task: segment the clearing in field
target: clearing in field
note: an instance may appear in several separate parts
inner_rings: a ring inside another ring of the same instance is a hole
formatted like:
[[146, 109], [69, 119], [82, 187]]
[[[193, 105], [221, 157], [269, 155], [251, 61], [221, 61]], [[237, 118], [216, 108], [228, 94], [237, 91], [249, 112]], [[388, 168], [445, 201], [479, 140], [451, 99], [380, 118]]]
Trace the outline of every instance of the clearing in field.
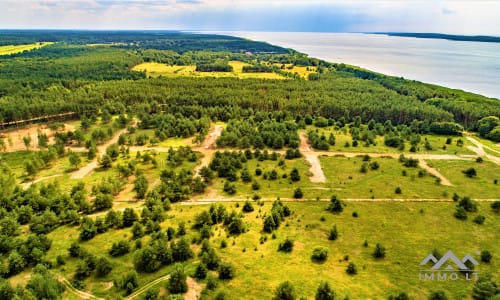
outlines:
[[242, 73], [242, 67], [249, 64], [238, 61], [230, 61], [229, 63], [233, 68], [233, 72], [197, 72], [195, 65], [182, 66], [174, 65], [168, 65], [160, 63], [150, 62], [144, 63], [137, 65], [132, 68], [133, 71], [146, 72], [148, 77], [157, 77], [161, 76], [168, 77], [186, 76], [197, 77], [223, 77], [246, 78], [275, 79], [285, 79], [284, 76], [274, 73]]
[[24, 45], [12, 45], [0, 46], [0, 55], [8, 55], [18, 53], [25, 51], [29, 51], [31, 50], [40, 48], [47, 45], [54, 44], [51, 42], [41, 42], [37, 43]]

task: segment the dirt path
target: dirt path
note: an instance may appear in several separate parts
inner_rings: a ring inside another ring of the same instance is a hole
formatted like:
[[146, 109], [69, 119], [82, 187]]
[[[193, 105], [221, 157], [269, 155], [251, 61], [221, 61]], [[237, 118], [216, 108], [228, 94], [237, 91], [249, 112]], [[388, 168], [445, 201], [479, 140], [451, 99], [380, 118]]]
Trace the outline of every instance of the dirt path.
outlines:
[[[73, 179], [80, 179], [86, 176], [92, 172], [93, 170], [97, 168], [97, 158], [95, 159], [71, 174], [70, 178]], [[111, 145], [112, 144], [117, 143], [118, 140], [120, 135], [125, 133], [128, 129], [123, 129], [116, 133], [114, 137], [103, 144], [97, 147], [97, 157], [98, 157], [102, 156], [105, 152], [107, 147]], [[135, 123], [131, 126], [136, 126], [136, 121]]]
[[61, 176], [64, 174], [54, 174], [56, 175], [47, 176], [39, 178], [30, 182], [24, 183], [21, 184], [24, 189], [26, 189], [32, 185], [33, 184], [49, 179]]
[[209, 165], [214, 155], [216, 146], [215, 143], [217, 139], [221, 134], [223, 129], [223, 125], [214, 125], [205, 139], [201, 144], [201, 146], [193, 149], [196, 151], [200, 151], [203, 155], [199, 163], [194, 170], [194, 174], [198, 174], [201, 169], [202, 168]]
[[469, 149], [477, 154], [477, 156], [481, 157], [485, 157], [497, 164], [500, 164], [500, 158], [496, 156], [492, 155], [489, 154], [484, 151], [484, 147], [491, 151], [495, 152], [499, 152], [495, 150], [482, 144], [482, 143], [475, 139], [469, 136], [466, 136], [467, 140], [471, 141], [475, 146], [468, 146], [468, 150]]
[[326, 178], [322, 169], [321, 164], [318, 158], [318, 153], [312, 152], [309, 144], [308, 143], [306, 134], [302, 131], [299, 136], [300, 138], [300, 146], [299, 150], [304, 156], [306, 160], [310, 165], [309, 172], [313, 175], [309, 177], [311, 182], [318, 183], [322, 183], [326, 182]]
[[[441, 198], [373, 198], [343, 198], [342, 201], [349, 202], [454, 202], [453, 199]], [[215, 203], [234, 202], [242, 202], [248, 200], [248, 198], [230, 198], [214, 197], [212, 198], [204, 198], [200, 200], [196, 200], [179, 202], [181, 206], [182, 205], [190, 206], [193, 205], [207, 205]], [[285, 202], [331, 202], [330, 198], [316, 199], [304, 199], [286, 198], [280, 197], [280, 201]], [[474, 199], [474, 201], [483, 202], [490, 202], [497, 201], [500, 199], [486, 198], [484, 199]], [[258, 201], [268, 202], [272, 202], [276, 200], [276, 197], [271, 197], [269, 198], [262, 198]]]
[[64, 277], [60, 275], [57, 275], [57, 280], [61, 282], [66, 288], [68, 291], [81, 298], [82, 299], [87, 299], [106, 300], [103, 298], [101, 298], [89, 293], [79, 290], [72, 286], [70, 282]]
[[424, 159], [419, 159], [419, 166], [423, 169], [427, 171], [427, 172], [440, 179], [440, 184], [442, 185], [449, 186], [453, 186], [451, 182], [439, 172], [439, 171], [432, 167], [427, 164]]
[[168, 275], [165, 275], [150, 282], [137, 290], [127, 297], [125, 299], [129, 300], [137, 298], [139, 296], [146, 291], [151, 287], [161, 282], [169, 279], [170, 277], [169, 273]]

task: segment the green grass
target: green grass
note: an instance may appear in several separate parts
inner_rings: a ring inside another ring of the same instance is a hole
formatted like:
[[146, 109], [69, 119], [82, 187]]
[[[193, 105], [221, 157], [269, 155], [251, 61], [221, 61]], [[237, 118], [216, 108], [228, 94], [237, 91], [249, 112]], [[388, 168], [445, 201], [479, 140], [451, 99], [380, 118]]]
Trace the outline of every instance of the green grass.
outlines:
[[[498, 237], [499, 227], [496, 217], [486, 203], [479, 206], [479, 213], [487, 217], [484, 225], [477, 225], [470, 221], [475, 214], [471, 214], [468, 221], [460, 221], [452, 217], [455, 203], [400, 203], [396, 202], [376, 203], [348, 203], [341, 215], [334, 215], [324, 211], [328, 203], [318, 202], [295, 203], [288, 202], [294, 214], [285, 220], [276, 232], [277, 239], [272, 239], [270, 235], [262, 233], [262, 218], [270, 209], [272, 203], [265, 203], [262, 207], [254, 203], [255, 211], [245, 215], [244, 220], [249, 231], [237, 237], [228, 237], [220, 225], [216, 226], [211, 241], [224, 261], [230, 261], [236, 268], [236, 276], [233, 280], [220, 282], [218, 290], [224, 290], [230, 299], [269, 299], [277, 285], [286, 280], [292, 281], [299, 296], [312, 298], [320, 281], [329, 281], [341, 299], [347, 295], [352, 299], [386, 299], [388, 295], [405, 291], [415, 299], [425, 299], [431, 290], [444, 289], [451, 299], [461, 299], [469, 296], [474, 283], [461, 281], [431, 282], [418, 281], [419, 262], [435, 248], [443, 254], [449, 249], [462, 258], [467, 252], [479, 259], [477, 252], [485, 249], [493, 251], [499, 247]], [[106, 256], [112, 261], [114, 269], [108, 277], [101, 279], [92, 277], [86, 280], [87, 286], [99, 296], [116, 297], [120, 293], [113, 288], [104, 292], [101, 282], [108, 282], [132, 269], [132, 253], [120, 258], [111, 258], [106, 254], [112, 242], [131, 237], [130, 229], [108, 231], [81, 245], [97, 256]], [[76, 260], [68, 258], [67, 249], [71, 242], [78, 239], [78, 228], [64, 226], [49, 234], [53, 244], [48, 257], [54, 257], [61, 253], [67, 260], [66, 266], [53, 270], [70, 278], [75, 270]], [[201, 205], [174, 205], [162, 227], [176, 227], [181, 219], [189, 223], [195, 215], [208, 207]], [[329, 252], [328, 260], [323, 264], [313, 263], [310, 258], [314, 246], [326, 246]], [[490, 264], [481, 263], [477, 270], [482, 274], [491, 273], [497, 280], [500, 261], [494, 258]], [[287, 254], [277, 252], [278, 244], [286, 237], [292, 238], [295, 242], [293, 253]], [[169, 272], [170, 267], [165, 267], [153, 274], [140, 274], [139, 278], [141, 286]], [[374, 260], [371, 254], [376, 243], [382, 243], [387, 249], [385, 259]], [[348, 262], [344, 260], [345, 255], [358, 266], [358, 275], [350, 276], [344, 272]], [[337, 241], [328, 241], [327, 232], [334, 224], [338, 225], [339, 237]], [[186, 264], [188, 272], [193, 272], [197, 257]], [[237, 209], [234, 203], [225, 203], [228, 209], [241, 210], [241, 205]], [[222, 239], [227, 240], [228, 247], [222, 250], [219, 246]], [[259, 244], [261, 235], [267, 235], [267, 242]], [[199, 234], [188, 229], [188, 237], [195, 237]], [[355, 211], [359, 214], [357, 219], [350, 215]], [[369, 244], [368, 248], [362, 245], [366, 239]], [[193, 245], [196, 254], [200, 246]], [[149, 238], [143, 237], [143, 245]]]
[[[500, 182], [498, 184], [494, 184], [495, 179], [500, 180], [500, 166], [489, 161], [478, 163], [474, 161], [437, 161], [427, 161], [429, 165], [431, 165], [438, 170], [446, 177], [447, 177], [454, 186], [454, 191], [461, 195], [466, 195], [475, 198], [485, 198], [498, 199], [500, 195]], [[477, 177], [473, 178], [466, 177], [462, 172], [462, 171], [472, 167], [477, 171]]]
[[[410, 142], [405, 140], [405, 146], [403, 151], [396, 148], [386, 146], [384, 143], [384, 136], [376, 136], [375, 141], [376, 145], [365, 146], [364, 141], [359, 141], [357, 148], [352, 146], [352, 136], [345, 130], [335, 130], [331, 127], [323, 128], [317, 128], [313, 126], [308, 126], [306, 130], [318, 130], [319, 134], [324, 134], [328, 138], [330, 132], [334, 134], [336, 141], [335, 145], [330, 147], [330, 151], [341, 152], [351, 152], [386, 153], [406, 153], [411, 154], [410, 150], [411, 146]], [[429, 134], [421, 135], [421, 141], [415, 154], [475, 154], [466, 147], [473, 144], [464, 137], [452, 137], [452, 142], [448, 145], [446, 142], [447, 136], [443, 136]], [[427, 139], [432, 146], [432, 150], [427, 150], [425, 147], [425, 139]], [[456, 142], [460, 138], [465, 144], [461, 147], [457, 146]], [[346, 141], [351, 146], [345, 147]]]
[[51, 42], [42, 42], [38, 43], [23, 45], [12, 45], [0, 46], [0, 55], [8, 55], [22, 52], [40, 48], [47, 45], [54, 44]]

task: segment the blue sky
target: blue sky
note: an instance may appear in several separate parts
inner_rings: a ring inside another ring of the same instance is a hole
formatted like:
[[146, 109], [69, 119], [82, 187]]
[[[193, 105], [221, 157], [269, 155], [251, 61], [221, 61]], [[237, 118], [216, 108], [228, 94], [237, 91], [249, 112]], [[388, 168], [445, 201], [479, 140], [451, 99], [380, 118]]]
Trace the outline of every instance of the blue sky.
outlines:
[[152, 29], [228, 31], [309, 31], [332, 32], [361, 32], [384, 31], [413, 32], [437, 32], [463, 34], [483, 34], [500, 35], [500, 1], [490, 0], [465, 1], [461, 0], [335, 0], [324, 1], [308, 0], [127, 0], [122, 1], [114, 0], [0, 0], [0, 28], [53, 28], [76, 29]]

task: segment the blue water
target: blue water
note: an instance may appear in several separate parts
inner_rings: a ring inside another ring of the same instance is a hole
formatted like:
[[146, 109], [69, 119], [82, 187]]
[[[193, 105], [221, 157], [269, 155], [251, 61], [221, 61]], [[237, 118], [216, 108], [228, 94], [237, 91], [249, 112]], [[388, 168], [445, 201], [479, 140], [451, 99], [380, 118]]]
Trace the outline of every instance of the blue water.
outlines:
[[403, 37], [392, 37], [384, 35], [368, 34], [334, 33], [260, 32], [218, 32], [225, 34], [243, 37], [294, 49], [310, 56], [333, 62], [345, 63], [362, 67], [377, 72], [468, 91], [500, 99], [500, 43], [467, 42]]

